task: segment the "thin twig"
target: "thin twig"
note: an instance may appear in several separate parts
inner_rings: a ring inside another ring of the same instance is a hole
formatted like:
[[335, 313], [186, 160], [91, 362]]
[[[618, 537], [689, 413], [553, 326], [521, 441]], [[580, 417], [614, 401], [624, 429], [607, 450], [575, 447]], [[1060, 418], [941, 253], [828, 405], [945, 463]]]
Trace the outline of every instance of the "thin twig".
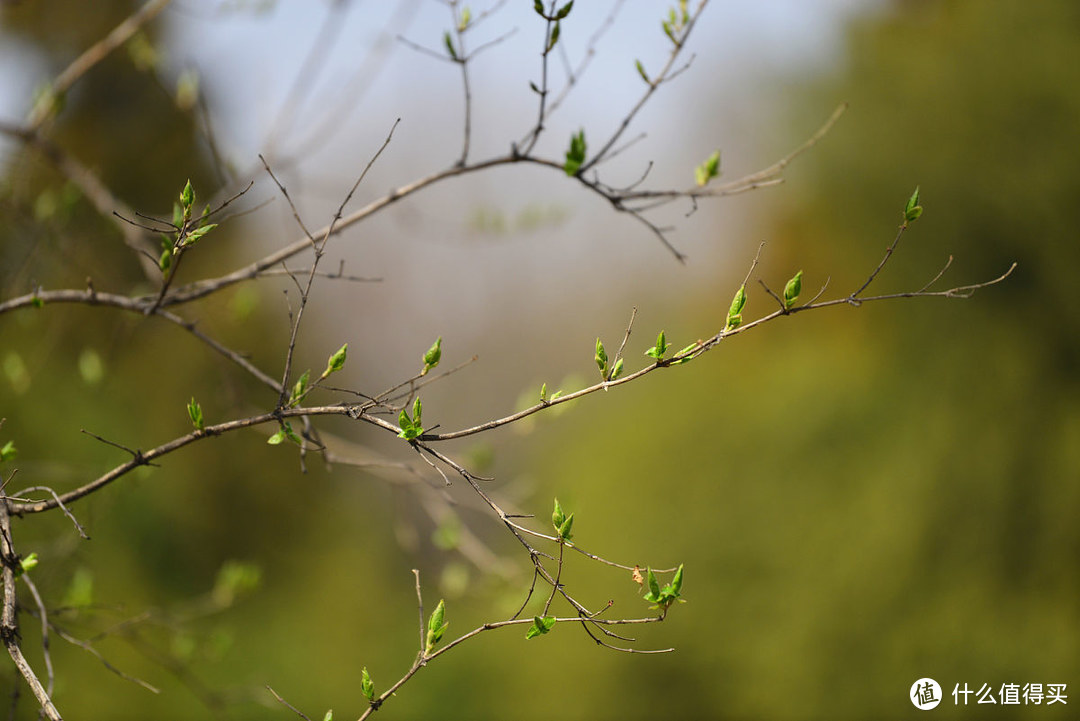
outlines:
[[275, 698], [279, 702], [295, 713], [306, 721], [310, 721], [309, 717], [292, 705], [277, 693], [273, 688], [268, 685], [264, 686]]
[[0, 561], [2, 565], [3, 589], [3, 606], [0, 615], [0, 637], [19, 673], [27, 683], [42, 709], [43, 714], [51, 721], [61, 721], [62, 717], [54, 705], [48, 693], [25, 658], [21, 650], [16, 607], [15, 572], [20, 560], [12, 543], [8, 497], [0, 492]]
[[55, 97], [63, 94], [82, 76], [135, 34], [141, 26], [157, 16], [172, 0], [150, 0], [138, 10], [123, 21], [107, 35], [85, 51], [61, 72], [50, 84], [49, 90], [31, 110], [28, 123], [30, 128], [37, 129], [48, 118], [53, 106]]

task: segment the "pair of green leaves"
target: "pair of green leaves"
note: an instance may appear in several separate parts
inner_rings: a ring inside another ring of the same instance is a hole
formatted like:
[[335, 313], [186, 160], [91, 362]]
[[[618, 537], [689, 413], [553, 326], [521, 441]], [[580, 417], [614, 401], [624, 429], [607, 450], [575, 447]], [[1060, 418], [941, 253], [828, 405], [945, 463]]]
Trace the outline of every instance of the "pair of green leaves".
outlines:
[[298, 446], [302, 446], [302, 440], [298, 434], [292, 428], [291, 423], [285, 421], [280, 424], [279, 430], [268, 439], [267, 444], [272, 445], [278, 445], [282, 443], [287, 439]]
[[418, 396], [413, 403], [413, 413], [411, 417], [406, 409], [402, 409], [399, 415], [399, 423], [400, 429], [398, 436], [410, 441], [418, 437], [423, 433], [422, 420], [422, 403]]
[[549, 15], [545, 12], [542, 0], [534, 0], [534, 9], [542, 18], [555, 23], [552, 27], [545, 46], [545, 55], [551, 51], [557, 43], [561, 33], [561, 26], [560, 21], [568, 16], [572, 9], [573, 5], [573, 0], [560, 7], [553, 15]]
[[555, 401], [562, 395], [563, 391], [559, 390], [548, 396], [547, 386], [545, 381], [542, 385], [540, 392], [540, 403], [546, 404]]
[[554, 501], [554, 507], [552, 515], [552, 523], [557, 532], [557, 536], [560, 541], [569, 541], [572, 537], [572, 530], [574, 519], [574, 513], [567, 515], [562, 508], [557, 498]]
[[644, 596], [645, 601], [655, 604], [651, 608], [659, 608], [665, 611], [677, 600], [681, 601], [681, 591], [683, 580], [683, 566], [681, 563], [673, 577], [671, 582], [661, 587], [651, 567], [647, 572], [647, 580], [648, 590]]
[[657, 336], [656, 344], [651, 348], [645, 352], [645, 355], [658, 361], [662, 360], [669, 346], [666, 339], [663, 329]]
[[[291, 408], [299, 405], [313, 387], [310, 383], [310, 370], [306, 370], [292, 387], [286, 407]], [[347, 359], [348, 343], [344, 343], [339, 349], [328, 358], [326, 368], [317, 380], [316, 384], [343, 368]], [[271, 445], [278, 445], [287, 439], [298, 445], [302, 445], [302, 440], [295, 432], [289, 422], [282, 421], [278, 431], [268, 439], [267, 443]], [[192, 421], [196, 422], [193, 416]]]
[[666, 36], [676, 45], [680, 44], [679, 35], [689, 22], [690, 18], [688, 7], [688, 0], [679, 0], [679, 7], [678, 11], [673, 7], [669, 9], [668, 17], [662, 21], [663, 30]]
[[[644, 352], [645, 355], [658, 361], [662, 361], [669, 347], [664, 331], [662, 329], [657, 337], [656, 344], [651, 348]], [[694, 343], [679, 351], [676, 355], [683, 355], [694, 349], [698, 343]], [[684, 357], [670, 362], [670, 365], [678, 365], [689, 362], [690, 358]]]
[[448, 625], [444, 620], [445, 616], [445, 601], [441, 599], [437, 606], [429, 618], [427, 629], [425, 647], [425, 656], [430, 654], [434, 648], [442, 638]]
[[[457, 23], [457, 33], [462, 33], [469, 27], [472, 17], [471, 9], [467, 6], [462, 11]], [[451, 58], [455, 61], [462, 61], [454, 45], [453, 39], [450, 31], [446, 31], [443, 38], [445, 46]]]
[[571, 0], [559, 8], [554, 15], [549, 16], [545, 11], [542, 0], [534, 0], [534, 10], [542, 17], [547, 20], [558, 21], [563, 19], [568, 16], [572, 9], [575, 0]]
[[596, 339], [596, 347], [594, 359], [604, 381], [612, 381], [618, 378], [621, 374], [623, 369], [624, 363], [622, 358], [618, 358], [615, 362], [613, 366], [609, 366], [609, 359], [603, 344], [599, 338]]
[[[296, 406], [303, 400], [313, 387], [310, 383], [310, 368], [299, 377], [290, 392], [290, 396], [286, 406], [291, 408]], [[317, 384], [343, 368], [347, 359], [348, 343], [346, 343], [328, 358], [327, 365], [325, 369], [316, 381]]]
[[526, 639], [528, 640], [547, 633], [553, 628], [556, 622], [556, 618], [551, 616], [534, 616], [533, 622], [528, 629], [526, 633]]

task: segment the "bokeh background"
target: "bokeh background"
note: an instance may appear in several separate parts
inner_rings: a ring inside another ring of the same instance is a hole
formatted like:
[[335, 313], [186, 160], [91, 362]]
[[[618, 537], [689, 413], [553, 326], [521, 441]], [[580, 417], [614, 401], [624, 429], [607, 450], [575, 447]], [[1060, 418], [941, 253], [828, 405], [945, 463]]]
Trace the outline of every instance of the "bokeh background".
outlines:
[[[382, 282], [321, 285], [301, 340], [300, 367], [317, 367], [345, 340], [351, 349], [341, 384], [374, 392], [409, 374], [435, 336], [444, 336], [444, 366], [480, 359], [424, 393], [425, 418], [450, 430], [508, 413], [540, 388], [571, 390], [591, 381], [594, 337], [617, 343], [635, 306], [630, 366], [662, 327], [676, 348], [715, 332], [760, 241], [766, 241], [758, 274], [775, 288], [801, 267], [805, 286], [843, 295], [860, 285], [892, 239], [905, 200], [918, 183], [926, 210], [876, 284], [880, 292], [918, 289], [953, 255], [943, 287], [986, 280], [1019, 263], [1010, 280], [964, 301], [898, 301], [805, 314], [755, 330], [692, 363], [447, 450], [497, 479], [491, 488], [511, 506], [546, 519], [553, 495], [574, 513], [581, 546], [626, 564], [686, 565], [685, 604], [638, 634], [642, 647], [676, 646], [676, 653], [642, 658], [603, 650], [570, 625], [527, 644], [518, 629], [483, 634], [423, 671], [380, 712], [391, 718], [654, 718], [810, 719], [904, 718], [921, 713], [905, 699], [916, 678], [937, 678], [947, 697], [933, 713], [950, 718], [1069, 718], [1079, 686], [1080, 435], [1078, 245], [1073, 216], [1080, 192], [1080, 10], [1073, 0], [833, 2], [713, 2], [693, 37], [694, 66], [656, 97], [632, 128], [648, 135], [607, 169], [611, 182], [634, 180], [650, 160], [654, 185], [688, 185], [695, 164], [719, 147], [727, 179], [762, 168], [798, 145], [843, 101], [851, 107], [830, 135], [789, 168], [785, 185], [717, 203], [659, 211], [690, 263], [678, 265], [643, 228], [549, 171], [515, 167], [444, 184], [394, 206], [333, 242], [330, 263]], [[50, 634], [58, 706], [72, 718], [290, 718], [264, 688], [268, 684], [313, 718], [359, 716], [361, 666], [384, 688], [410, 666], [416, 637], [412, 567], [420, 570], [427, 601], [447, 598], [452, 635], [513, 612], [530, 579], [528, 562], [461, 483], [447, 490], [396, 444], [367, 428], [328, 419], [319, 426], [366, 469], [299, 461], [293, 448], [267, 446], [265, 428], [196, 444], [74, 506], [93, 540], [82, 542], [58, 514], [16, 521], [16, 547], [42, 556], [34, 575], [59, 627], [93, 644], [113, 666], [162, 689], [155, 695], [107, 670], [95, 656]], [[71, 89], [49, 137], [97, 173], [129, 207], [164, 217], [187, 177], [206, 200], [267, 155], [311, 226], [324, 223], [396, 119], [403, 119], [356, 203], [455, 161], [461, 137], [461, 91], [455, 67], [409, 49], [397, 36], [437, 49], [451, 16], [437, 3], [188, 2], [174, 2], [135, 44], [108, 58]], [[174, 327], [102, 308], [54, 307], [0, 315], [0, 441], [18, 444], [16, 486], [75, 487], [122, 461], [125, 455], [78, 432], [83, 428], [131, 447], [149, 448], [185, 432], [192, 394], [211, 422], [263, 411], [276, 399]], [[136, 292], [150, 288], [115, 229], [34, 152], [0, 138], [0, 285], [4, 299], [44, 286]], [[35, 90], [134, 9], [134, 4], [22, 0], [0, 8], [0, 118], [15, 123], [29, 111]], [[632, 61], [658, 68], [666, 52], [658, 4], [625, 3], [577, 89], [550, 124], [541, 151], [559, 158], [572, 131], [603, 138], [643, 90]], [[531, 126], [540, 28], [528, 2], [511, 2], [483, 28], [482, 38], [517, 32], [475, 60], [473, 158], [502, 152]], [[285, 280], [240, 286], [187, 312], [274, 375], [281, 369], [288, 324]], [[189, 278], [224, 272], [299, 236], [288, 209], [262, 176], [241, 205], [259, 209], [218, 229], [184, 265]], [[627, 574], [574, 560], [566, 581], [579, 598], [632, 617], [647, 610]], [[1068, 706], [954, 706], [952, 688], [1065, 682]], [[579, 1], [562, 32], [573, 65], [613, 6]], [[23, 639], [34, 666], [42, 668], [37, 621], [24, 614]], [[748, 315], [771, 310], [759, 286], [751, 286]], [[37, 715], [24, 689], [13, 717]], [[10, 664], [0, 677], [5, 698], [16, 685]]]

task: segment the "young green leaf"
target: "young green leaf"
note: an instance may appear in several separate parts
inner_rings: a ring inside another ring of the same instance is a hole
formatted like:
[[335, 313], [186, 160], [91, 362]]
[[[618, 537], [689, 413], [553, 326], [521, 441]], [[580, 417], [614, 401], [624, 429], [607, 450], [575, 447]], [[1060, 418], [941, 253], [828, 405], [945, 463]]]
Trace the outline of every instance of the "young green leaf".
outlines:
[[341, 348], [329, 357], [326, 370], [322, 373], [322, 378], [325, 378], [334, 372], [341, 370], [345, 364], [347, 355], [348, 343], [345, 343]]
[[915, 190], [907, 202], [904, 213], [904, 218], [905, 224], [915, 221], [921, 216], [923, 209], [920, 203], [920, 194], [918, 185]]
[[185, 218], [190, 218], [190, 210], [194, 202], [195, 194], [189, 178], [186, 183], [186, 184], [180, 195], [180, 202], [185, 211]]
[[[698, 347], [698, 343], [694, 343], [679, 351], [674, 355], [681, 356], [692, 351]], [[693, 359], [690, 357], [684, 357], [672, 361], [669, 365], [680, 365], [688, 362]]]
[[422, 428], [419, 424], [414, 422], [409, 416], [406, 410], [403, 409], [399, 415], [399, 425], [401, 429], [397, 436], [408, 440], [412, 440], [422, 434]]
[[201, 406], [193, 396], [187, 407], [188, 413], [193, 426], [198, 431], [204, 430], [204, 421]]
[[451, 58], [458, 61], [458, 56], [454, 46], [451, 34], [448, 30], [444, 34], [444, 43], [447, 50]]
[[422, 424], [422, 405], [421, 400], [418, 396], [413, 403], [413, 419], [415, 427], [420, 427]]
[[735, 294], [732, 301], [727, 318], [725, 330], [731, 330], [741, 326], [742, 318], [741, 313], [746, 301], [745, 285], [742, 285]]
[[680, 564], [674, 575], [673, 579], [670, 586], [675, 596], [680, 596], [683, 579], [683, 564]]
[[194, 244], [209, 232], [218, 226], [216, 224], [208, 224], [192, 230], [185, 235], [181, 244], [186, 247]]
[[551, 30], [551, 34], [545, 52], [550, 52], [554, 47], [558, 41], [561, 31], [561, 25], [557, 20]]
[[729, 311], [729, 317], [740, 314], [746, 302], [746, 298], [745, 285], [742, 284], [734, 296]]
[[534, 10], [543, 17], [547, 18], [546, 17], [542, 0], [534, 0]]
[[555, 21], [561, 20], [567, 17], [570, 13], [574, 3], [574, 0], [569, 0], [571, 1], [560, 7], [555, 16]]
[[437, 606], [430, 616], [427, 629], [425, 649], [425, 655], [430, 654], [434, 647], [442, 638], [448, 623], [444, 623], [445, 611], [445, 601], [441, 599]]
[[159, 258], [158, 265], [163, 274], [167, 273], [172, 264], [173, 250], [171, 246], [163, 250]]
[[570, 541], [572, 537], [572, 530], [574, 518], [574, 514], [570, 513], [564, 520], [558, 529], [558, 536], [560, 540]]
[[680, 597], [683, 580], [683, 566], [680, 565], [673, 576], [672, 581], [661, 588], [654, 573], [649, 568], [648, 575], [648, 592], [644, 595], [644, 599], [653, 604], [653, 608], [659, 608], [665, 611], [676, 601], [681, 601]]
[[532, 624], [527, 631], [526, 638], [528, 640], [540, 635], [548, 633], [555, 624], [556, 620], [555, 617], [545, 617], [535, 616]]
[[461, 32], [468, 28], [472, 18], [471, 9], [467, 6], [463, 8], [458, 25], [458, 31]]
[[362, 668], [361, 677], [361, 690], [364, 696], [370, 701], [374, 701], [374, 685], [366, 666]]
[[398, 435], [401, 437], [406, 437], [405, 433], [413, 428], [413, 423], [406, 410], [403, 409], [399, 414], [399, 424], [401, 431]]
[[664, 331], [663, 330], [658, 334], [656, 344], [644, 353], [647, 356], [653, 358], [658, 361], [663, 359], [663, 357], [668, 347]]
[[286, 422], [283, 425], [286, 437], [295, 444], [299, 446], [303, 446], [300, 436], [296, 434], [292, 427], [290, 423]]
[[657, 603], [660, 598], [660, 587], [657, 579], [651, 568], [647, 568], [647, 582], [649, 590], [644, 596], [645, 600], [651, 603]]
[[23, 574], [30, 571], [38, 565], [39, 561], [38, 556], [36, 552], [32, 552], [19, 560], [19, 566], [15, 570], [15, 577], [17, 578]]
[[608, 375], [608, 362], [609, 360], [604, 347], [600, 339], [597, 337], [595, 354], [594, 359], [602, 377], [606, 380]]
[[333, 713], [331, 709], [326, 712], [326, 713], [323, 718], [323, 721], [332, 721], [333, 717]]
[[784, 305], [785, 309], [790, 309], [796, 301], [801, 291], [801, 280], [803, 273], [802, 269], [786, 283], [784, 290]]
[[178, 203], [173, 203], [173, 225], [178, 230], [182, 227], [185, 221], [183, 207]]
[[638, 72], [641, 77], [646, 83], [651, 85], [651, 81], [641, 61], [636, 59], [635, 61], [635, 65]]
[[624, 361], [622, 358], [616, 360], [609, 377], [609, 380], [614, 380], [618, 378], [621, 374], [623, 369]]
[[554, 509], [552, 515], [552, 523], [556, 530], [560, 528], [567, 518], [557, 498], [554, 498]]
[[14, 442], [10, 440], [0, 448], [0, 462], [5, 462], [13, 459], [17, 456], [18, 452]]
[[441, 357], [441, 343], [442, 339], [440, 335], [429, 349], [425, 353], [423, 357], [423, 368], [420, 375], [425, 375], [439, 364]]
[[288, 422], [283, 422], [277, 432], [268, 439], [267, 444], [272, 445], [278, 445], [287, 439], [299, 446], [302, 446], [302, 439], [297, 435]]
[[586, 156], [586, 143], [583, 129], [572, 136], [570, 146], [566, 154], [564, 169], [568, 176], [575, 176], [583, 164]]
[[698, 187], [703, 187], [713, 178], [719, 175], [719, 171], [720, 151], [718, 150], [712, 154], [701, 164], [695, 168], [695, 181]]
[[548, 403], [547, 394], [547, 389], [545, 381], [542, 385], [540, 392], [540, 396], [539, 398], [541, 403]]
[[288, 406], [292, 407], [298, 404], [307, 394], [310, 375], [310, 370], [306, 370], [294, 385], [289, 398]]

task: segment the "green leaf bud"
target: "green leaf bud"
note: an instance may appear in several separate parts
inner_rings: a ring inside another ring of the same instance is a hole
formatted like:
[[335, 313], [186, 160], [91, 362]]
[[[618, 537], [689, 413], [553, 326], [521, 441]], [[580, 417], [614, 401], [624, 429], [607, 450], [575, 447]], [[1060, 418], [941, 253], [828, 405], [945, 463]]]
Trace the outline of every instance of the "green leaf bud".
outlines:
[[719, 175], [720, 150], [717, 150], [708, 157], [705, 161], [695, 168], [695, 181], [698, 187], [703, 187], [713, 178]]
[[425, 654], [429, 654], [437, 643], [441, 640], [448, 623], [444, 623], [445, 611], [445, 601], [441, 599], [437, 606], [431, 615], [429, 619], [426, 637]]
[[564, 170], [568, 176], [575, 176], [583, 164], [586, 156], [586, 143], [583, 129], [572, 136], [570, 145], [565, 157]]
[[345, 343], [341, 348], [329, 357], [326, 370], [323, 372], [322, 377], [325, 378], [334, 372], [341, 370], [345, 364], [347, 355], [348, 343]]
[[557, 498], [554, 498], [554, 509], [552, 515], [552, 522], [555, 529], [559, 529], [565, 521], [566, 516]]
[[565, 519], [558, 529], [558, 537], [562, 540], [569, 541], [572, 537], [572, 530], [574, 518], [574, 514], [570, 513]]
[[801, 269], [797, 274], [790, 279], [785, 286], [784, 291], [784, 305], [785, 309], [789, 309], [793, 306], [801, 292], [801, 280], [803, 273]]
[[907, 202], [904, 213], [904, 218], [905, 224], [915, 221], [921, 216], [923, 209], [920, 203], [920, 194], [918, 185], [915, 190]]
[[202, 431], [204, 428], [204, 422], [202, 410], [200, 405], [193, 396], [187, 407], [188, 413], [193, 426], [198, 431]]
[[441, 344], [442, 338], [440, 336], [425, 353], [423, 357], [423, 368], [420, 375], [426, 375], [428, 372], [439, 364], [441, 357]]
[[370, 701], [374, 701], [374, 685], [371, 677], [365, 665], [362, 669], [361, 676], [361, 690], [364, 696]]

